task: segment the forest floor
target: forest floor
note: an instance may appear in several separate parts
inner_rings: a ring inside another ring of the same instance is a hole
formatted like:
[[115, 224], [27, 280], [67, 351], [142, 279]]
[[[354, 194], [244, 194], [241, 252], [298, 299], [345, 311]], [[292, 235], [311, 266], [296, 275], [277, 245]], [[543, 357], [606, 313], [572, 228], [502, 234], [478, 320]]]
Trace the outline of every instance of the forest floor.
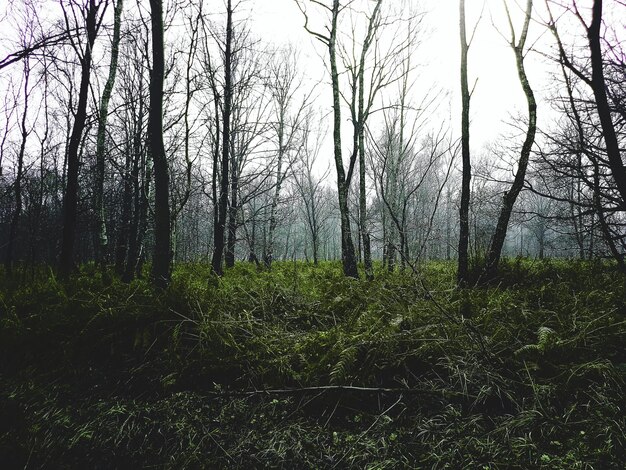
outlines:
[[184, 265], [177, 267], [170, 289], [156, 293], [144, 279], [126, 285], [87, 265], [68, 283], [59, 282], [46, 270], [26, 269], [13, 279], [0, 278], [0, 468], [16, 468], [310, 468], [626, 469], [626, 280], [611, 264], [552, 260], [504, 262], [498, 281], [490, 286], [459, 291], [454, 289], [454, 264], [431, 262], [423, 267], [420, 275], [378, 272], [375, 282], [344, 279], [339, 264], [276, 263], [271, 272], [257, 270], [253, 265], [239, 264], [220, 279], [212, 277], [206, 265]]

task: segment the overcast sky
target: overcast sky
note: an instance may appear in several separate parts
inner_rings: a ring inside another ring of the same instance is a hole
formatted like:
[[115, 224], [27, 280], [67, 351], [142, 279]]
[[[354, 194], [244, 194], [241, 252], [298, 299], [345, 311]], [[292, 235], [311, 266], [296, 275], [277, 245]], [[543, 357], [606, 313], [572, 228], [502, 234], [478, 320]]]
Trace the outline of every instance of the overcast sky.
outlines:
[[[508, 36], [509, 31], [502, 0], [466, 0], [468, 28], [472, 28], [479, 16], [483, 12], [469, 56], [470, 86], [476, 81], [471, 108], [472, 149], [479, 151], [487, 144], [498, 141], [503, 134], [512, 132], [512, 128], [504, 124], [521, 115], [526, 116], [526, 104], [517, 75], [513, 54], [503, 34]], [[459, 73], [460, 52], [459, 42], [458, 0], [403, 0], [425, 12], [424, 27], [420, 34], [421, 45], [412, 60], [412, 64], [420, 64], [422, 77], [419, 85], [425, 87], [433, 85], [440, 89], [438, 121], [450, 117], [457, 136], [460, 122]], [[300, 52], [304, 72], [312, 80], [323, 80], [317, 92], [321, 97], [317, 102], [327, 114], [331, 112], [331, 93], [328, 76], [323, 73], [326, 53], [303, 28], [303, 17], [294, 0], [248, 0], [241, 5], [239, 19], [249, 15], [248, 25], [263, 40], [280, 45], [290, 43], [295, 45]], [[552, 114], [544, 99], [550, 92], [549, 72], [554, 67], [540, 54], [530, 52], [527, 58], [526, 65], [531, 85], [539, 101], [539, 126], [547, 124]], [[544, 51], [548, 50], [551, 39], [542, 25], [532, 22], [528, 43]], [[525, 4], [525, 0], [507, 0], [513, 13], [515, 26], [519, 31], [523, 19], [521, 8], [516, 2]], [[223, 14], [223, 0], [209, 0], [218, 17]], [[536, 18], [543, 16], [544, 2], [535, 0]], [[387, 4], [396, 5], [402, 0], [387, 0]], [[582, 6], [590, 5], [590, 0], [579, 0]], [[56, 0], [48, 4], [56, 10]]]
[[[501, 133], [510, 130], [505, 123], [511, 121], [510, 116], [525, 113], [526, 103], [517, 75], [513, 53], [502, 34], [510, 34], [501, 0], [466, 0], [468, 28], [472, 28], [482, 11], [483, 15], [470, 51], [469, 62], [470, 86], [477, 80], [472, 102], [472, 148], [480, 149], [484, 144], [497, 140]], [[449, 102], [439, 110], [451, 114], [454, 128], [458, 128], [460, 112], [459, 84], [460, 80], [460, 59], [458, 0], [413, 0], [426, 14], [424, 25], [428, 30], [423, 34], [422, 43], [413, 62], [422, 64], [424, 72], [432, 82], [450, 93]], [[306, 69], [313, 70], [323, 67], [320, 49], [303, 29], [303, 17], [293, 0], [252, 0], [252, 29], [264, 38], [271, 39], [278, 44], [291, 42], [297, 45], [308, 63]], [[530, 54], [527, 60], [528, 73], [535, 92], [540, 98], [546, 93], [548, 69], [543, 58], [538, 54]], [[532, 24], [530, 32], [529, 45], [544, 33], [540, 24]], [[517, 28], [521, 27], [522, 11], [510, 0], [511, 9]], [[539, 44], [544, 44], [550, 38], [546, 36]], [[540, 8], [543, 2], [536, 2]]]

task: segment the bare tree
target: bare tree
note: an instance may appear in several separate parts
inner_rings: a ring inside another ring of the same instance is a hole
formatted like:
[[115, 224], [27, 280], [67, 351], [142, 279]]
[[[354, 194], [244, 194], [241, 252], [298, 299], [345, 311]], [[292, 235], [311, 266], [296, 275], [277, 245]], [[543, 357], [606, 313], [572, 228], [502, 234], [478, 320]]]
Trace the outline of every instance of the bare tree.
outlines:
[[22, 191], [24, 168], [24, 160], [27, 141], [28, 137], [32, 130], [28, 128], [27, 124], [29, 105], [29, 100], [32, 89], [30, 85], [30, 79], [31, 69], [29, 56], [23, 59], [23, 105], [22, 116], [20, 122], [20, 144], [17, 157], [17, 166], [15, 180], [13, 184], [13, 188], [15, 199], [15, 207], [11, 219], [9, 231], [9, 237], [6, 250], [5, 267], [7, 274], [11, 277], [14, 257], [14, 246], [16, 241], [23, 203], [22, 198]]
[[274, 254], [274, 234], [278, 223], [276, 213], [280, 200], [283, 183], [290, 172], [294, 157], [289, 158], [299, 144], [300, 129], [307, 115], [308, 101], [309, 97], [305, 95], [295, 110], [293, 108], [297, 99], [296, 93], [302, 93], [302, 79], [298, 76], [297, 57], [294, 49], [290, 48], [276, 55], [270, 67], [269, 76], [269, 87], [271, 91], [275, 116], [274, 129], [277, 142], [274, 188], [270, 209], [269, 225], [264, 256], [264, 262], [267, 267], [271, 266]]
[[95, 201], [94, 207], [96, 215], [96, 222], [99, 234], [99, 245], [97, 253], [97, 257], [104, 266], [108, 242], [104, 202], [105, 153], [105, 142], [109, 103], [116, 77], [120, 37], [121, 19], [123, 7], [123, 0], [117, 0], [114, 11], [114, 26], [111, 49], [111, 56], [108, 77], [104, 87], [100, 102], [97, 136], [96, 151], [96, 178]]
[[317, 178], [314, 173], [314, 167], [321, 150], [321, 135], [313, 131], [312, 114], [308, 114], [304, 120], [303, 125], [301, 163], [293, 165], [294, 182], [301, 200], [305, 219], [305, 223], [310, 235], [314, 265], [318, 263], [320, 255], [321, 232], [325, 217], [323, 213], [324, 197], [323, 181], [328, 174], [328, 170]]
[[515, 56], [518, 76], [527, 101], [528, 111], [528, 125], [524, 142], [521, 149], [514, 180], [509, 189], [504, 194], [501, 208], [494, 234], [493, 234], [487, 254], [484, 271], [487, 279], [492, 278], [497, 270], [508, 228], [510, 218], [517, 198], [524, 185], [530, 154], [535, 140], [537, 120], [537, 105], [533, 91], [529, 83], [524, 64], [525, 47], [532, 14], [533, 0], [527, 0], [523, 26], [519, 37], [516, 41], [516, 34], [506, 0], [504, 4], [510, 28], [511, 40], [510, 44]]
[[[305, 18], [305, 28], [311, 35], [324, 44], [327, 49], [330, 67], [333, 101], [333, 136], [334, 158], [337, 175], [338, 198], [341, 222], [342, 262], [344, 274], [349, 277], [359, 278], [350, 220], [350, 213], [348, 203], [348, 195], [351, 181], [352, 171], [349, 170], [346, 176], [342, 154], [341, 127], [341, 108], [339, 74], [337, 63], [337, 39], [339, 16], [346, 6], [341, 4], [340, 0], [332, 0], [330, 5], [314, 0], [308, 0], [313, 4], [319, 6], [330, 15], [330, 26], [326, 35], [312, 30], [309, 26], [309, 18], [302, 2], [297, 2]], [[356, 154], [354, 154], [349, 164], [349, 168], [354, 168]]]
[[460, 228], [459, 233], [457, 282], [460, 287], [467, 286], [469, 273], [469, 218], [471, 174], [470, 137], [470, 128], [469, 115], [471, 95], [468, 82], [468, 53], [470, 45], [467, 38], [466, 25], [465, 0], [459, 0], [461, 55], [461, 83], [462, 117], [461, 131], [462, 169], [461, 198], [459, 213]]
[[66, 154], [67, 162], [67, 179], [63, 203], [63, 231], [59, 264], [60, 272], [63, 277], [68, 277], [74, 267], [74, 248], [76, 232], [79, 180], [79, 153], [87, 116], [87, 109], [92, 62], [92, 51], [101, 22], [104, 11], [108, 5], [108, 1], [89, 0], [84, 8], [71, 0], [68, 5], [62, 4], [64, 17], [67, 31], [83, 27], [83, 25], [73, 25], [70, 18], [84, 17], [84, 27], [87, 35], [84, 48], [77, 38], [70, 36], [72, 46], [78, 58], [81, 69], [81, 79], [77, 106], [71, 133]]
[[162, 0], [150, 0], [151, 14], [152, 58], [152, 68], [150, 80], [150, 102], [148, 126], [148, 147], [154, 166], [155, 196], [155, 208], [154, 212], [155, 226], [155, 245], [152, 263], [152, 280], [157, 287], [165, 288], [169, 285], [171, 274], [171, 243], [170, 220], [169, 179], [168, 163], [163, 142], [163, 88], [165, 69], [164, 36]]
[[213, 272], [220, 276], [224, 273], [222, 264], [225, 244], [225, 233], [228, 208], [229, 170], [230, 157], [229, 153], [231, 140], [230, 131], [232, 103], [232, 64], [233, 56], [232, 52], [233, 38], [233, 13], [232, 0], [227, 0], [226, 23], [226, 33], [224, 43], [224, 81], [223, 98], [222, 121], [222, 152], [218, 209], [218, 215], [214, 229], [214, 239], [212, 260], [211, 263]]
[[[623, 51], [619, 43], [609, 37], [611, 27], [603, 21], [603, 1], [594, 1], [591, 8], [591, 21], [586, 20], [576, 1], [569, 6], [546, 0], [545, 4], [549, 14], [548, 27], [553, 34], [557, 49], [557, 61], [562, 69], [564, 89], [567, 93], [560, 110], [566, 118], [568, 124], [555, 135], [551, 134], [549, 140], [552, 148], [541, 156], [542, 165], [549, 168], [557, 183], [570, 179], [579, 189], [570, 198], [550, 188], [548, 196], [560, 200], [568, 199], [577, 217], [571, 216], [581, 257], [584, 257], [583, 238], [589, 239], [588, 252], [592, 250], [594, 229], [598, 228], [604, 239], [604, 245], [622, 268], [624, 266], [623, 253], [625, 249], [622, 211], [624, 210], [626, 173], [621, 156], [624, 136], [621, 123], [626, 115], [623, 105], [624, 94], [620, 83], [624, 68]], [[556, 18], [566, 17], [570, 15], [553, 15], [554, 8], [570, 14], [582, 25], [588, 46], [578, 57], [563, 41]], [[576, 156], [574, 162], [567, 159], [566, 152]], [[613, 6], [618, 10], [625, 5], [618, 4]], [[596, 249], [601, 250], [603, 245], [597, 244]]]

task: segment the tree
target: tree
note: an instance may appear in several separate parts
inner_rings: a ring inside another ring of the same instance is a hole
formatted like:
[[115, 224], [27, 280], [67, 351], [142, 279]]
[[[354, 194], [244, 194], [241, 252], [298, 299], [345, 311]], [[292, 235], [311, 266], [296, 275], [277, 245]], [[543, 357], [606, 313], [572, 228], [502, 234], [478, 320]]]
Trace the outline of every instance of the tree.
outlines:
[[17, 238], [18, 228], [22, 210], [22, 190], [24, 167], [24, 160], [27, 141], [29, 135], [32, 130], [27, 128], [27, 122], [29, 103], [29, 98], [32, 90], [29, 86], [31, 69], [29, 57], [28, 56], [23, 59], [23, 95], [24, 105], [20, 122], [20, 132], [21, 136], [17, 159], [17, 167], [15, 179], [13, 186], [15, 198], [15, 208], [10, 222], [9, 237], [6, 250], [5, 267], [7, 274], [11, 277], [14, 257], [14, 246]]
[[313, 262], [317, 266], [320, 255], [321, 232], [324, 221], [323, 209], [324, 201], [324, 190], [322, 183], [327, 175], [328, 170], [318, 178], [314, 175], [314, 166], [321, 150], [321, 134], [315, 135], [312, 123], [312, 114], [307, 114], [303, 122], [302, 139], [302, 145], [303, 149], [301, 161], [292, 167], [294, 175], [294, 182], [301, 200], [305, 221], [311, 240]]
[[[566, 94], [561, 107], [567, 123], [550, 142], [554, 148], [542, 156], [542, 165], [548, 166], [557, 181], [569, 178], [585, 191], [577, 191], [574, 197], [567, 197], [580, 216], [573, 219], [582, 257], [583, 253], [582, 241], [584, 237], [589, 239], [588, 251], [592, 251], [594, 229], [599, 229], [604, 239], [604, 247], [608, 248], [620, 267], [624, 268], [624, 241], [623, 218], [626, 172], [621, 158], [624, 136], [621, 123], [626, 115], [624, 111], [623, 74], [624, 66], [623, 51], [617, 41], [609, 36], [610, 26], [603, 21], [603, 1], [594, 1], [591, 8], [591, 21], [585, 20], [575, 1], [570, 7], [545, 0], [549, 16], [548, 27], [554, 36], [557, 49], [557, 62], [562, 70]], [[576, 56], [563, 41], [551, 5], [573, 15], [583, 27], [588, 46], [581, 56]], [[570, 162], [562, 154], [568, 152], [576, 158]], [[566, 161], [566, 166], [558, 168], [558, 161]], [[583, 227], [584, 216], [592, 221]], [[602, 251], [602, 245], [596, 244], [596, 251]], [[553, 162], [549, 160], [556, 154], [558, 159]], [[557, 194], [561, 200], [566, 199], [563, 194]], [[619, 9], [624, 4], [618, 4], [613, 7]], [[550, 196], [554, 198], [554, 191], [550, 191]]]
[[268, 139], [268, 132], [271, 126], [267, 118], [272, 103], [268, 93], [270, 90], [269, 83], [263, 79], [263, 60], [266, 56], [255, 48], [250, 36], [250, 32], [242, 27], [235, 36], [232, 50], [234, 59], [232, 73], [233, 78], [230, 135], [230, 197], [228, 211], [227, 238], [225, 258], [225, 266], [234, 267], [238, 237], [238, 229], [244, 224], [242, 208], [246, 205], [249, 199], [255, 197], [261, 192], [268, 190], [264, 182], [271, 178], [273, 164], [269, 161], [266, 167], [253, 168], [257, 154], [262, 152], [261, 147]]
[[598, 114], [602, 128], [610, 168], [622, 201], [623, 208], [626, 208], [626, 169], [622, 160], [614, 123], [612, 117], [607, 95], [607, 86], [604, 75], [603, 54], [601, 44], [600, 33], [602, 22], [603, 0], [594, 0], [592, 11], [592, 19], [590, 25], [586, 27], [588, 37], [592, 72], [589, 84], [594, 94]]
[[264, 262], [267, 267], [271, 267], [274, 254], [274, 236], [278, 223], [276, 214], [281, 195], [282, 186], [291, 169], [292, 162], [287, 160], [289, 153], [293, 152], [298, 143], [299, 130], [307, 116], [306, 112], [308, 105], [308, 96], [305, 96], [294, 113], [293, 106], [296, 99], [296, 93], [301, 92], [302, 80], [298, 77], [297, 58], [294, 49], [288, 49], [276, 56], [270, 66], [268, 87], [271, 91], [274, 106], [275, 120], [273, 124], [277, 142], [275, 170], [274, 191], [271, 200], [269, 222], [266, 247], [264, 255]]
[[[366, 61], [370, 47], [374, 41], [381, 23], [381, 16], [380, 12], [382, 0], [376, 0], [374, 8], [369, 18], [365, 36], [358, 59], [354, 57], [352, 63], [348, 64], [349, 73], [351, 84], [351, 98], [349, 103], [353, 128], [353, 153], [351, 161], [357, 161], [355, 156], [358, 152], [359, 172], [359, 221], [360, 235], [363, 247], [363, 258], [366, 278], [373, 281], [373, 271], [371, 255], [371, 243], [367, 220], [367, 207], [365, 155], [365, 128], [367, 120], [372, 110], [373, 103], [377, 93], [386, 83], [386, 75], [381, 64], [375, 64], [367, 101], [365, 101], [365, 87]], [[351, 169], [347, 178], [351, 180]], [[353, 41], [355, 41], [355, 31], [353, 30]]]
[[[327, 48], [330, 67], [333, 103], [333, 140], [334, 158], [337, 175], [338, 198], [341, 226], [342, 260], [344, 275], [348, 277], [359, 278], [350, 220], [350, 213], [348, 203], [348, 196], [352, 173], [349, 169], [347, 177], [343, 162], [341, 134], [341, 108], [339, 74], [337, 63], [337, 37], [339, 16], [346, 6], [342, 6], [340, 0], [332, 0], [331, 7], [318, 1], [310, 0], [330, 14], [330, 26], [326, 35], [309, 29], [309, 19], [305, 8], [299, 1], [298, 4], [305, 18], [305, 29], [314, 37], [324, 44]], [[349, 168], [354, 168], [356, 154], [354, 154], [349, 164]]]
[[100, 9], [105, 10], [108, 4], [107, 0], [100, 2], [96, 0], [89, 0], [84, 8], [70, 1], [68, 8], [62, 3], [64, 17], [67, 31], [71, 31], [75, 27], [80, 27], [80, 25], [71, 26], [70, 15], [76, 19], [76, 9], [80, 9], [80, 13], [84, 18], [84, 25], [87, 36], [85, 46], [81, 46], [77, 39], [70, 36], [71, 44], [77, 55], [81, 69], [81, 79], [77, 106], [71, 133], [66, 154], [67, 164], [67, 179], [63, 201], [63, 226], [61, 248], [59, 263], [60, 274], [67, 278], [74, 268], [74, 248], [76, 232], [79, 180], [79, 153], [87, 116], [87, 107], [92, 64], [92, 56], [93, 48], [101, 22], [98, 15]]
[[527, 0], [523, 26], [519, 38], [516, 43], [516, 34], [506, 0], [504, 4], [510, 28], [511, 40], [510, 44], [515, 56], [518, 76], [527, 101], [528, 111], [528, 124], [525, 139], [521, 149], [514, 180], [509, 189], [504, 194], [501, 208], [493, 236], [492, 236], [485, 263], [484, 272], [487, 280], [493, 277], [498, 267], [513, 208], [520, 192], [523, 188], [531, 151], [535, 140], [537, 121], [537, 106], [533, 91], [529, 83], [524, 64], [525, 48], [532, 13], [533, 1]]
[[459, 0], [461, 56], [461, 92], [462, 106], [461, 143], [462, 167], [461, 198], [459, 212], [459, 222], [460, 220], [458, 255], [457, 284], [462, 287], [467, 286], [469, 273], [469, 218], [471, 175], [470, 134], [469, 112], [471, 95], [468, 83], [468, 53], [470, 44], [468, 43], [466, 29], [465, 0]]
[[231, 137], [230, 132], [232, 101], [232, 67], [233, 19], [233, 13], [232, 0], [227, 0], [226, 34], [224, 48], [224, 78], [222, 124], [222, 152], [218, 209], [218, 214], [214, 230], [214, 241], [211, 265], [214, 273], [219, 276], [223, 275], [223, 265], [222, 265], [225, 243], [225, 233], [228, 208], [229, 173], [230, 153], [229, 155]]
[[108, 242], [105, 217], [104, 198], [105, 156], [105, 142], [109, 103], [116, 77], [120, 37], [121, 19], [123, 7], [123, 0], [117, 0], [114, 10], [114, 26], [111, 50], [111, 56], [108, 77], [104, 87], [100, 102], [96, 147], [96, 178], [95, 201], [94, 207], [96, 215], [96, 222], [99, 234], [99, 245], [97, 255], [100, 262], [104, 265]]
[[117, 234], [117, 244], [115, 258], [116, 270], [123, 266], [122, 281], [129, 282], [141, 273], [141, 260], [145, 252], [144, 247], [146, 229], [148, 225], [149, 203], [149, 194], [152, 177], [152, 170], [147, 149], [149, 145], [146, 134], [146, 116], [148, 112], [149, 82], [146, 72], [149, 54], [149, 45], [150, 28], [146, 23], [139, 28], [127, 20], [124, 35], [122, 61], [119, 72], [118, 96], [122, 102], [123, 106], [116, 107], [116, 119], [121, 122], [126, 138], [125, 159], [121, 174], [123, 185], [121, 225], [116, 224]]
[[168, 164], [163, 141], [163, 89], [165, 69], [164, 37], [162, 0], [150, 0], [151, 14], [152, 60], [152, 69], [150, 79], [150, 104], [148, 122], [148, 147], [154, 166], [155, 198], [154, 218], [155, 222], [155, 244], [152, 265], [152, 280], [157, 287], [165, 288], [169, 285], [171, 274], [171, 248], [169, 182], [169, 175]]

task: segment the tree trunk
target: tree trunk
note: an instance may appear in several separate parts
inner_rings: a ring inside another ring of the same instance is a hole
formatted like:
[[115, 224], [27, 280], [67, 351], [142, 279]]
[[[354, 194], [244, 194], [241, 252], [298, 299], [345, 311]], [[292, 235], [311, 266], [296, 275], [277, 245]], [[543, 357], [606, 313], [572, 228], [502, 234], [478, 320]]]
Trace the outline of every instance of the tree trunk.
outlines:
[[267, 248], [264, 260], [266, 267], [271, 268], [271, 264], [273, 259], [274, 243], [274, 233], [277, 227], [276, 212], [280, 198], [280, 194], [282, 183], [282, 165], [285, 151], [284, 144], [285, 108], [284, 103], [280, 103], [278, 130], [278, 150], [277, 173], [274, 193], [271, 202], [269, 224], [267, 244]]
[[151, 12], [153, 67], [150, 82], [150, 104], [148, 124], [148, 146], [154, 166], [155, 194], [155, 208], [154, 212], [155, 224], [155, 245], [152, 263], [152, 280], [155, 286], [161, 288], [166, 288], [169, 284], [171, 276], [171, 247], [169, 189], [169, 175], [168, 164], [163, 141], [163, 89], [165, 68], [162, 0], [150, 0]]
[[132, 152], [131, 148], [127, 148], [124, 170], [123, 181], [123, 190], [121, 220], [119, 222], [119, 231], [115, 251], [115, 272], [119, 275], [123, 275], [128, 251], [130, 237], [133, 196], [132, 174], [134, 170]]
[[59, 266], [61, 278], [67, 278], [74, 268], [74, 249], [76, 233], [78, 198], [79, 185], [78, 178], [80, 160], [79, 152], [86, 120], [87, 103], [89, 96], [89, 85], [91, 70], [92, 50], [97, 34], [97, 6], [95, 0], [89, 0], [85, 26], [87, 34], [87, 44], [83, 56], [79, 58], [81, 66], [81, 79], [76, 113], [66, 154], [67, 166], [66, 184], [63, 202], [63, 228]]
[[[139, 178], [139, 173], [140, 155], [141, 149], [139, 140], [140, 138], [140, 128], [136, 130], [133, 161], [133, 166], [131, 172], [131, 179], [133, 187], [133, 214], [129, 229], [128, 237], [129, 241], [128, 254], [124, 271], [121, 279], [125, 282], [129, 282], [133, 279], [140, 248], [139, 231], [140, 218], [141, 214], [142, 194]], [[140, 116], [143, 114], [140, 110]]]
[[119, 49], [121, 22], [121, 16], [123, 8], [123, 0], [117, 0], [114, 12], [114, 26], [112, 42], [111, 58], [108, 77], [104, 87], [100, 103], [99, 115], [96, 146], [96, 180], [95, 199], [96, 225], [98, 232], [98, 240], [99, 244], [96, 248], [96, 259], [103, 267], [106, 262], [106, 257], [108, 241], [104, 203], [105, 154], [105, 142], [109, 103], [116, 77]]
[[337, 172], [338, 186], [338, 198], [341, 222], [342, 260], [344, 275], [348, 277], [358, 278], [358, 273], [350, 222], [348, 201], [349, 183], [346, 179], [343, 163], [341, 141], [341, 116], [339, 82], [339, 78], [336, 60], [336, 49], [337, 27], [340, 4], [339, 0], [333, 0], [332, 15], [332, 26], [328, 43], [330, 59], [333, 96], [333, 109], [334, 113], [333, 128], [334, 158]]
[[231, 162], [231, 189], [230, 187], [231, 196], [230, 205], [228, 211], [228, 225], [227, 244], [225, 258], [225, 263], [226, 267], [231, 268], [235, 265], [235, 257], [238, 217], [238, 199], [239, 181], [237, 167], [237, 163], [234, 158]]
[[24, 107], [21, 122], [21, 140], [18, 155], [16, 178], [14, 184], [15, 208], [11, 218], [5, 262], [5, 268], [8, 276], [12, 276], [15, 242], [17, 238], [18, 228], [22, 210], [22, 184], [24, 161], [25, 151], [27, 140], [29, 133], [26, 128], [30, 90], [28, 90], [30, 74], [30, 63], [28, 57], [24, 60]]
[[505, 193], [497, 225], [488, 250], [485, 266], [486, 281], [490, 279], [496, 274], [507, 232], [510, 218], [516, 200], [523, 186], [530, 155], [535, 138], [537, 115], [537, 105], [524, 68], [524, 47], [532, 11], [532, 0], [528, 0], [527, 3], [523, 30], [517, 45], [511, 43], [515, 56], [518, 74], [520, 82], [527, 100], [529, 120], [526, 137], [521, 150], [516, 175], [509, 191]]
[[462, 109], [462, 122], [461, 127], [462, 135], [461, 139], [462, 159], [462, 173], [461, 196], [459, 215], [460, 228], [459, 234], [457, 282], [460, 287], [467, 286], [469, 279], [469, 255], [468, 251], [469, 239], [469, 218], [471, 171], [470, 145], [470, 124], [469, 120], [470, 100], [470, 95], [468, 81], [468, 52], [469, 46], [467, 42], [465, 16], [465, 0], [460, 0], [460, 30], [461, 52], [461, 87]]
[[225, 53], [225, 65], [224, 72], [225, 76], [224, 95], [224, 101], [222, 125], [222, 158], [220, 188], [220, 195], [218, 207], [218, 218], [217, 223], [214, 228], [214, 245], [211, 264], [213, 272], [219, 276], [223, 275], [223, 269], [222, 262], [224, 251], [226, 222], [228, 206], [228, 198], [229, 176], [230, 124], [232, 100], [232, 39], [233, 33], [232, 18], [233, 14], [232, 5], [232, 1], [228, 0], [227, 5], [227, 19]]
[[591, 83], [604, 138], [609, 162], [609, 166], [621, 198], [622, 209], [626, 209], [626, 170], [623, 163], [615, 129], [607, 96], [607, 89], [604, 76], [602, 51], [600, 37], [603, 4], [602, 0], [594, 0], [592, 20], [587, 32], [591, 57], [592, 74]]
[[593, 159], [594, 171], [594, 175], [593, 179], [594, 185], [593, 199], [594, 207], [598, 216], [600, 227], [607, 245], [612, 255], [616, 261], [619, 269], [622, 273], [626, 273], [626, 263], [623, 256], [616, 247], [614, 239], [606, 219], [601, 200], [600, 177], [600, 168], [596, 158]]
[[359, 205], [360, 227], [363, 253], [363, 257], [365, 276], [367, 280], [372, 281], [374, 278], [371, 253], [371, 244], [367, 216], [367, 201], [365, 172], [365, 122], [367, 117], [365, 111], [364, 95], [366, 56], [369, 48], [372, 42], [374, 32], [377, 28], [377, 22], [382, 0], [378, 0], [369, 22], [367, 35], [363, 45], [360, 58], [358, 79], [359, 83], [358, 100], [358, 125], [357, 125], [359, 160]]
[[[366, 180], [365, 175], [365, 148], [364, 127], [362, 124], [359, 129], [359, 208], [361, 236], [362, 242], [365, 276], [368, 281], [372, 281], [374, 278], [372, 262], [370, 234], [368, 229], [367, 212]], [[361, 82], [359, 96], [359, 102], [360, 114], [362, 114], [363, 102], [363, 74], [360, 78]]]

